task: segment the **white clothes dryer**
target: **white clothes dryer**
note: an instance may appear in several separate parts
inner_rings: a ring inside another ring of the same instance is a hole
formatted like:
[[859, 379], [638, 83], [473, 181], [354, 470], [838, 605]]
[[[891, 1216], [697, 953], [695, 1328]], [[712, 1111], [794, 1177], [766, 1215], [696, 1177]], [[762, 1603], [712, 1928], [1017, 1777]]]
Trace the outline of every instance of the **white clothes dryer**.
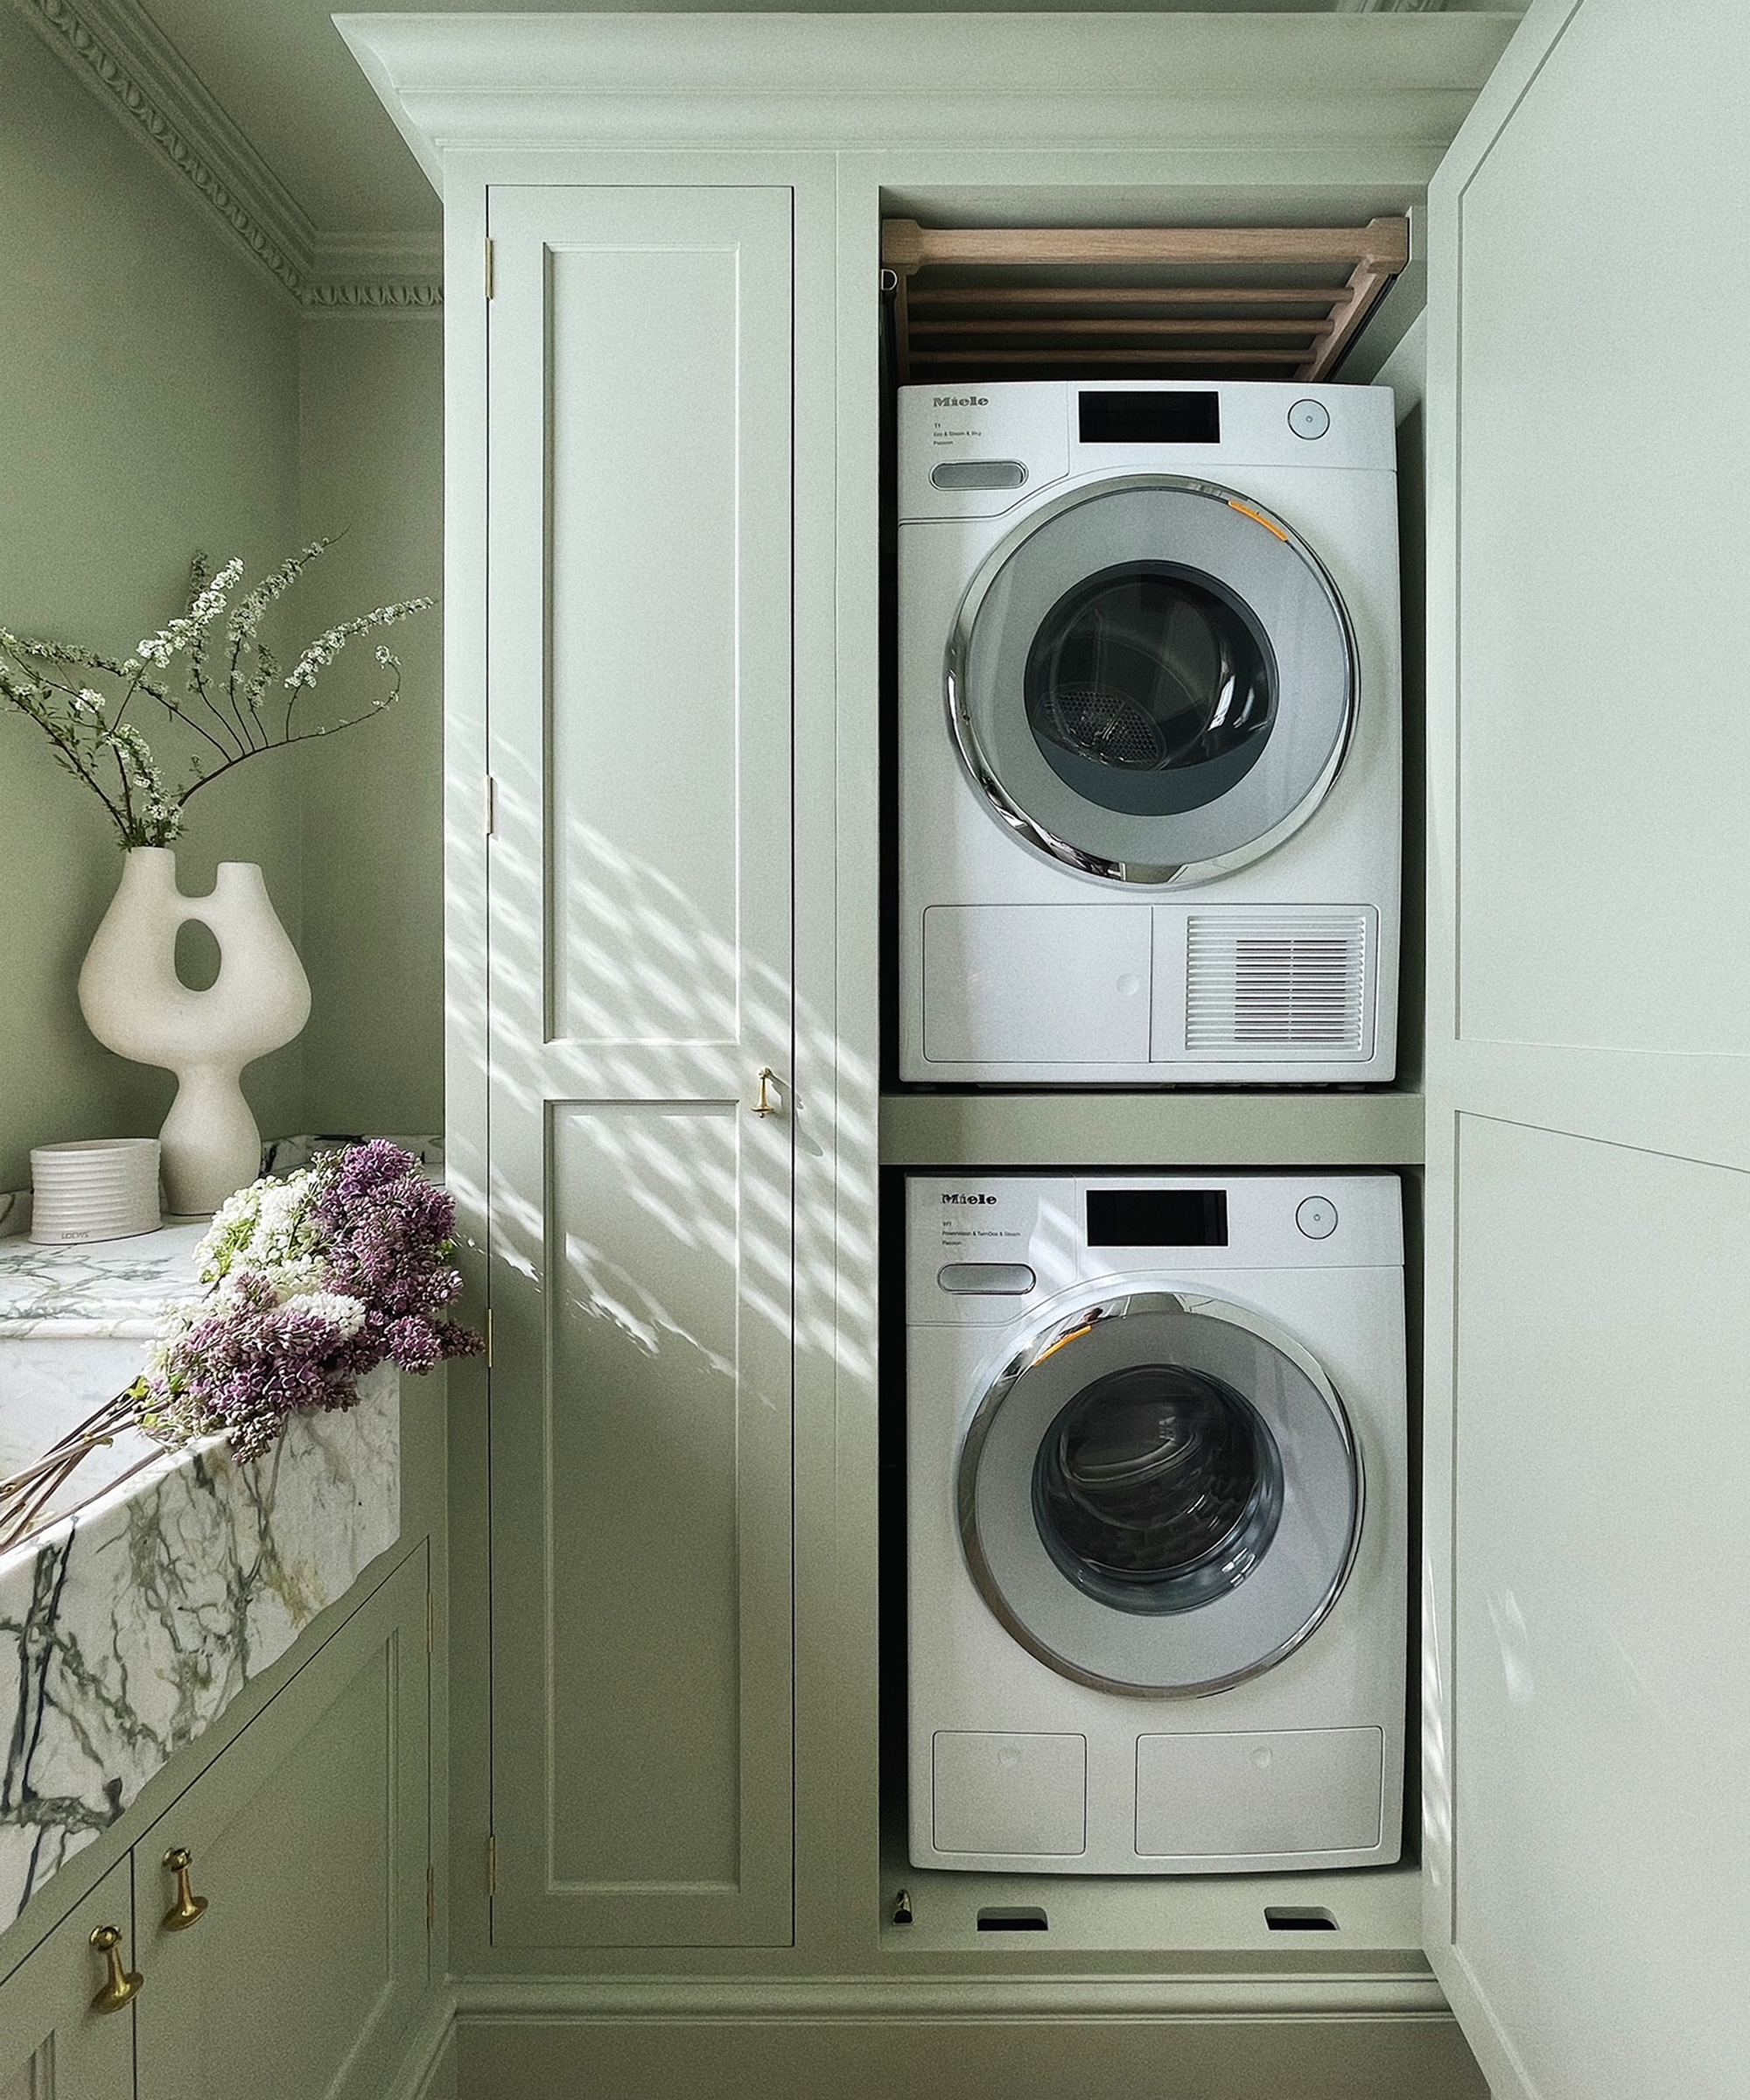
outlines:
[[1390, 389], [1263, 382], [1042, 382], [900, 389], [899, 422], [900, 1074], [906, 1082], [1118, 1085], [1377, 1082], [1395, 1072], [1401, 812], [1400, 635], [1394, 422]]
[[1394, 1177], [1343, 1174], [1032, 1175], [911, 1176], [907, 1222], [910, 1858], [914, 1866], [1084, 1874], [1250, 1872], [1383, 1865], [1399, 1857], [1404, 1776], [1408, 1502], [1401, 1193]]

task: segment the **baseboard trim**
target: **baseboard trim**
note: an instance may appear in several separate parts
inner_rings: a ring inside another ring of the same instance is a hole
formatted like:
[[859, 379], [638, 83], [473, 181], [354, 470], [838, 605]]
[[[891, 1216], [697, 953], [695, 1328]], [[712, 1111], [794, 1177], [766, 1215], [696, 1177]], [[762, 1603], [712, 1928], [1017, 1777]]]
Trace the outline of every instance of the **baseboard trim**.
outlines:
[[456, 2081], [455, 2048], [455, 2003], [453, 1991], [446, 1984], [431, 1994], [411, 2034], [397, 2072], [382, 2095], [381, 2100], [453, 2100]]
[[1214, 2019], [1245, 2023], [1334, 2020], [1449, 2020], [1447, 2001], [1432, 1976], [1334, 1976], [1290, 1978], [1278, 1975], [1080, 1978], [1027, 1977], [922, 1979], [897, 1977], [802, 1978], [464, 1978], [452, 1984], [458, 2025], [564, 2025], [632, 2022], [765, 2023], [789, 2020], [815, 2024], [1099, 2020]]

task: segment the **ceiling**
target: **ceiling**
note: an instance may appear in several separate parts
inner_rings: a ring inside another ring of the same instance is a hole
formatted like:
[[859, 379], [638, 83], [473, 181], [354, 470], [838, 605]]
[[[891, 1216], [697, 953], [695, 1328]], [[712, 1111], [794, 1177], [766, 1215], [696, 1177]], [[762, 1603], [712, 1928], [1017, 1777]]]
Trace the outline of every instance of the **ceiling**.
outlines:
[[[324, 259], [357, 250], [360, 268], [371, 247], [433, 252], [441, 217], [438, 200], [345, 46], [330, 18], [336, 0], [14, 0], [51, 40], [67, 45], [66, 18], [76, 13], [94, 39], [121, 58], [123, 71], [167, 82], [172, 104], [179, 83], [185, 114], [168, 112], [182, 134], [230, 132], [233, 159], [218, 170], [228, 190], [278, 196], [280, 244], [295, 260], [286, 282], [321, 273]], [[1520, 11], [1519, 0], [1049, 0], [1049, 5], [1131, 11], [1285, 14], [1405, 11]], [[499, 9], [475, 0], [419, 0], [410, 12], [607, 12], [568, 0], [522, 0]], [[920, 11], [917, 0], [892, 7], [880, 0], [815, 0], [814, 12]], [[689, 12], [682, 0], [617, 0], [612, 11]], [[1024, 0], [956, 0], [962, 10], [1036, 11]], [[716, 0], [713, 12], [761, 11], [733, 0]], [[92, 79], [91, 85], [115, 94], [114, 82]]]

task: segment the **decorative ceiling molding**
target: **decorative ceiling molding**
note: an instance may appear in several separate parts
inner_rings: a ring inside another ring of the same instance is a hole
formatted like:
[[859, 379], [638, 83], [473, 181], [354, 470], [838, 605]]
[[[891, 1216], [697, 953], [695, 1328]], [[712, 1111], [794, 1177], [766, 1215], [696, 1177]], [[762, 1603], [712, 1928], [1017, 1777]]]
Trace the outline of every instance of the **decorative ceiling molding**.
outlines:
[[[76, 74], [129, 128], [169, 163], [287, 298], [308, 312], [438, 310], [442, 303], [442, 276], [435, 243], [415, 236], [367, 237], [353, 242], [326, 240], [150, 17], [130, 0], [13, 0], [18, 10]], [[360, 262], [375, 267], [349, 268], [346, 250]]]
[[440, 194], [452, 158], [474, 179], [486, 154], [499, 171], [576, 148], [728, 147], [882, 150], [914, 147], [1167, 150], [1259, 146], [1281, 154], [1403, 148], [1407, 158], [1445, 150], [1517, 20], [1502, 12], [1442, 10], [1414, 18], [1383, 12], [1362, 21], [1333, 13], [1096, 12], [1074, 17], [1072, 28], [1050, 15], [836, 13], [337, 14], [335, 24]]

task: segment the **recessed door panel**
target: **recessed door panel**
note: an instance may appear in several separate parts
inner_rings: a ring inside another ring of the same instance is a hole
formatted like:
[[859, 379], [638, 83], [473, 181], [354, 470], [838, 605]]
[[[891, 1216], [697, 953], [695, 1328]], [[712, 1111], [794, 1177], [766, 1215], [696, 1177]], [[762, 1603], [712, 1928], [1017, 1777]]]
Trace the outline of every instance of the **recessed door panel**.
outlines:
[[737, 312], [741, 260], [735, 244], [704, 242], [693, 246], [615, 249], [555, 246], [548, 262], [550, 663], [546, 694], [549, 956], [552, 1034], [593, 1043], [734, 1043], [737, 1020], [738, 717], [742, 591], [738, 571], [738, 453]]
[[737, 1401], [741, 1376], [738, 1112], [733, 1104], [643, 1106], [564, 1103], [553, 1110], [550, 1164], [548, 1470], [545, 1484], [546, 1587], [554, 1628], [548, 1734], [553, 1777], [548, 1870], [551, 1886], [645, 1884], [732, 1886], [737, 1876]]

